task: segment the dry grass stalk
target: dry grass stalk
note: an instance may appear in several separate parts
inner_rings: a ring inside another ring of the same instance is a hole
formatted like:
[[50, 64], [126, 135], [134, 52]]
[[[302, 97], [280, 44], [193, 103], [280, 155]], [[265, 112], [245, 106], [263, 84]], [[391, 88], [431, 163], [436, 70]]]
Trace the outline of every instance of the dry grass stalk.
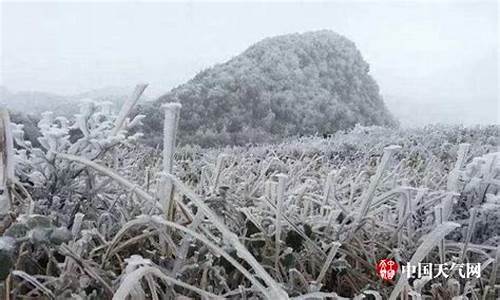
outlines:
[[125, 122], [126, 118], [130, 113], [138, 101], [140, 97], [141, 96], [148, 85], [146, 84], [138, 84], [135, 89], [133, 93], [130, 97], [123, 105], [115, 121], [114, 126], [114, 127], [111, 134], [114, 135], [118, 134], [118, 132], [122, 129]]
[[500, 266], [500, 245], [498, 245], [496, 250], [495, 257], [495, 261], [493, 262], [491, 276], [490, 274], [489, 283], [490, 288], [493, 292], [495, 289], [495, 285], [498, 278], [497, 279], [498, 270]]
[[50, 299], [56, 299], [55, 295], [53, 294], [51, 290], [47, 288], [44, 284], [40, 283], [36, 278], [22, 271], [20, 271], [14, 270], [16, 271], [12, 271], [12, 275], [17, 276], [21, 278], [32, 285], [39, 290]]
[[215, 193], [217, 189], [222, 171], [224, 163], [227, 157], [226, 155], [222, 154], [220, 154], [217, 158], [215, 172], [214, 170], [212, 181], [212, 193]]
[[[443, 214], [444, 214], [442, 205], [437, 205], [434, 209], [435, 222], [435, 226], [437, 227], [442, 225], [444, 221], [444, 217]], [[445, 246], [444, 241], [445, 240], [441, 239], [438, 246], [439, 251], [439, 255], [441, 264], [445, 263]]]
[[471, 243], [472, 236], [474, 232], [476, 223], [476, 219], [478, 214], [478, 212], [477, 208], [472, 208], [470, 211], [470, 215], [467, 229], [466, 238], [463, 245], [462, 251], [460, 257], [460, 261], [463, 262], [466, 257], [467, 252], [470, 241]]
[[11, 202], [10, 185], [14, 180], [14, 173], [15, 167], [14, 154], [13, 141], [10, 123], [10, 117], [8, 111], [5, 109], [1, 109], [0, 112], [0, 215], [6, 215], [10, 209]]
[[325, 263], [322, 268], [319, 275], [316, 280], [317, 284], [321, 284], [322, 281], [327, 272], [330, 268], [330, 266], [341, 244], [337, 242], [333, 242], [330, 247], [330, 249], [326, 260]]
[[203, 290], [191, 285], [185, 283], [181, 281], [171, 277], [165, 274], [160, 270], [154, 267], [148, 266], [144, 266], [126, 275], [123, 280], [113, 297], [113, 300], [118, 300], [127, 299], [131, 292], [133, 287], [135, 287], [142, 278], [148, 275], [153, 275], [158, 278], [165, 282], [170, 284], [174, 284], [196, 293], [203, 297], [206, 297], [210, 299], [224, 299], [224, 298], [209, 292]]
[[365, 192], [362, 197], [361, 204], [356, 220], [355, 224], [359, 226], [362, 220], [366, 215], [368, 211], [378, 185], [382, 178], [383, 174], [389, 166], [389, 163], [394, 153], [402, 147], [393, 145], [384, 148], [384, 153], [382, 157], [380, 165], [377, 168], [376, 174], [371, 178], [369, 187]]
[[[163, 106], [165, 113], [164, 123], [163, 150], [163, 160], [162, 169], [163, 173], [171, 174], [173, 170], [173, 166], [175, 150], [176, 136], [181, 106], [179, 103], [168, 103]], [[168, 220], [174, 220], [174, 214], [173, 186], [166, 176], [162, 176], [159, 185], [158, 197], [164, 212]]]
[[[408, 264], [409, 265], [415, 266], [423, 260], [433, 248], [441, 242], [445, 236], [456, 228], [461, 226], [459, 224], [452, 222], [446, 222], [436, 227], [436, 228], [428, 234], [422, 238], [422, 242], [413, 255]], [[406, 285], [408, 280], [405, 276], [401, 276], [391, 294], [388, 300], [396, 300]]]
[[[331, 211], [337, 206], [338, 209], [345, 210], [343, 206], [338, 199], [336, 193], [337, 193], [337, 189], [336, 185], [340, 176], [342, 175], [345, 170], [343, 166], [340, 170], [335, 170], [328, 173], [324, 189], [324, 194], [323, 205], [320, 209], [320, 212], [325, 213], [331, 214]], [[333, 197], [334, 200], [332, 205], [330, 205], [330, 200], [328, 200]], [[326, 206], [330, 207], [330, 212], [327, 212], [325, 209]], [[329, 223], [330, 225], [330, 220]]]
[[328, 205], [330, 196], [332, 191], [334, 187], [334, 180], [337, 174], [337, 171], [332, 171], [328, 173], [325, 185], [324, 194], [323, 205]]
[[270, 180], [266, 180], [264, 184], [264, 196], [269, 202], [273, 202], [272, 197], [272, 190], [273, 186], [272, 183], [274, 183]]
[[[74, 251], [78, 253], [78, 250], [79, 246], [75, 244], [76, 241], [79, 234], [80, 234], [81, 228], [85, 215], [81, 213], [77, 213], [76, 212], [71, 231], [73, 239], [68, 243], [68, 247]], [[62, 269], [66, 271], [67, 272], [72, 270], [73, 269], [75, 264], [73, 260], [68, 257], [66, 257]], [[79, 241], [82, 242], [84, 241]]]
[[[188, 253], [190, 245], [192, 241], [192, 237], [190, 235], [186, 235], [181, 239], [180, 245], [176, 259], [174, 263], [174, 266], [171, 273], [173, 277], [177, 277], [179, 271], [182, 267], [184, 263]], [[197, 212], [192, 222], [190, 223], [189, 228], [194, 231], [200, 226], [204, 218], [203, 212]]]
[[470, 148], [470, 144], [464, 143], [463, 143], [459, 145], [459, 151], [458, 149], [457, 159], [453, 170], [450, 172], [447, 183], [447, 187], [448, 191], [458, 192], [458, 183], [460, 176], [461, 169], [466, 161], [466, 157], [468, 153]]
[[285, 196], [286, 184], [287, 184], [288, 176], [284, 174], [277, 175], [278, 179], [277, 196], [276, 203], [276, 211], [275, 234], [275, 245], [276, 249], [275, 256], [275, 264], [276, 270], [279, 270], [280, 246], [281, 238], [281, 228], [282, 230], [281, 224], [282, 222], [283, 204]]

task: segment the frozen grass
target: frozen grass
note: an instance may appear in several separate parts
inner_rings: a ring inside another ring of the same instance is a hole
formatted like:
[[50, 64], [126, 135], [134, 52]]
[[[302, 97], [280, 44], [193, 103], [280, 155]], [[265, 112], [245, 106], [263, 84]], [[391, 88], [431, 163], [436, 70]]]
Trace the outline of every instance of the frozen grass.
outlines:
[[[499, 286], [498, 275], [500, 231], [500, 205], [499, 194], [500, 170], [498, 148], [499, 126], [471, 128], [440, 126], [409, 130], [361, 127], [326, 138], [311, 137], [288, 140], [280, 144], [203, 150], [189, 145], [174, 150], [175, 127], [178, 110], [168, 117], [164, 156], [158, 151], [138, 144], [139, 135], [129, 135], [127, 130], [140, 123], [140, 117], [128, 123], [122, 113], [113, 116], [106, 107], [88, 102], [73, 122], [46, 114], [40, 124], [42, 150], [34, 148], [22, 138], [22, 128], [13, 125], [13, 136], [16, 143], [16, 180], [20, 188], [12, 188], [12, 205], [0, 228], [5, 246], [0, 249], [2, 283], [2, 299], [25, 298], [121, 299], [252, 298], [283, 299], [361, 298], [370, 295], [376, 299], [407, 297], [467, 296], [488, 299]], [[383, 283], [375, 273], [375, 263], [382, 258], [395, 258], [400, 264], [423, 262], [480, 262], [484, 266], [482, 279], [462, 280], [456, 272], [448, 279], [408, 281], [400, 277], [393, 283]], [[165, 182], [171, 183], [173, 192], [164, 193]], [[70, 130], [82, 132], [77, 138]]]

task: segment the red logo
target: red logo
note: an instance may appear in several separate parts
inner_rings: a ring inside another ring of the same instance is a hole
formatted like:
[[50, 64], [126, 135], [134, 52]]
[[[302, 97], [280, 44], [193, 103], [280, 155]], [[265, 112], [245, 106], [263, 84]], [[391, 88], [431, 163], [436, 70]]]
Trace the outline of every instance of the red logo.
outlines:
[[391, 259], [381, 259], [383, 260], [379, 260], [376, 266], [376, 269], [378, 276], [384, 280], [391, 281], [395, 276], [399, 266], [398, 266], [397, 262]]

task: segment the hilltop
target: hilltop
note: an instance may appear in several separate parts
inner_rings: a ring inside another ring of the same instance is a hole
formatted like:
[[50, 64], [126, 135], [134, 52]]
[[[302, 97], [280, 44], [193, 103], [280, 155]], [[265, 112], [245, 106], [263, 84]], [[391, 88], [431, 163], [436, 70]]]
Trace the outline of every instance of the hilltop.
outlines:
[[157, 107], [166, 102], [179, 102], [183, 105], [179, 126], [182, 143], [195, 143], [203, 146], [236, 145], [251, 143], [269, 142], [293, 135], [328, 135], [337, 131], [351, 128], [358, 123], [362, 125], [396, 125], [395, 121], [387, 109], [379, 93], [379, 89], [374, 79], [369, 75], [369, 65], [364, 60], [353, 42], [342, 36], [331, 31], [324, 30], [299, 34], [284, 35], [265, 39], [255, 44], [239, 55], [224, 63], [216, 65], [199, 73], [192, 79], [159, 98], [153, 105], [146, 105], [139, 108], [143, 113], [153, 117], [147, 118], [145, 131], [151, 140], [158, 139], [161, 127], [162, 111]]

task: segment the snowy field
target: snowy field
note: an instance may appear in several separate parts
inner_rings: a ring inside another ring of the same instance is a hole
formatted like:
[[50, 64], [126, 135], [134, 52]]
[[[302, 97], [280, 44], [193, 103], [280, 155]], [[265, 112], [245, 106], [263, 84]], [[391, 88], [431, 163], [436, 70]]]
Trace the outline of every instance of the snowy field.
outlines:
[[[462, 296], [472, 299], [494, 299], [498, 284], [495, 271], [499, 265], [500, 201], [498, 193], [500, 163], [498, 151], [499, 127], [430, 126], [417, 129], [392, 129], [358, 126], [347, 132], [340, 132], [328, 138], [314, 137], [291, 139], [279, 144], [228, 148], [205, 149], [189, 146], [173, 148], [179, 106], [171, 105], [165, 111], [165, 151], [148, 148], [137, 142], [140, 133], [128, 134], [130, 130], [139, 125], [142, 117], [126, 118], [127, 103], [119, 114], [112, 113], [106, 104], [87, 102], [73, 121], [46, 112], [39, 124], [41, 148], [35, 148], [23, 138], [22, 126], [3, 127], [3, 189], [2, 200], [4, 217], [1, 226], [0, 250], [2, 289], [19, 299], [104, 299], [201, 299], [225, 298], [240, 299], [316, 299], [320, 298], [393, 299], [397, 296], [427, 299], [447, 299]], [[409, 278], [400, 271], [392, 280], [382, 280], [376, 273], [377, 261], [384, 258], [393, 259], [401, 266], [422, 263], [442, 264], [448, 268], [445, 276]], [[454, 266], [481, 263], [480, 276], [466, 276]], [[2, 113], [3, 126], [7, 117]], [[8, 142], [10, 135], [15, 148]]]

